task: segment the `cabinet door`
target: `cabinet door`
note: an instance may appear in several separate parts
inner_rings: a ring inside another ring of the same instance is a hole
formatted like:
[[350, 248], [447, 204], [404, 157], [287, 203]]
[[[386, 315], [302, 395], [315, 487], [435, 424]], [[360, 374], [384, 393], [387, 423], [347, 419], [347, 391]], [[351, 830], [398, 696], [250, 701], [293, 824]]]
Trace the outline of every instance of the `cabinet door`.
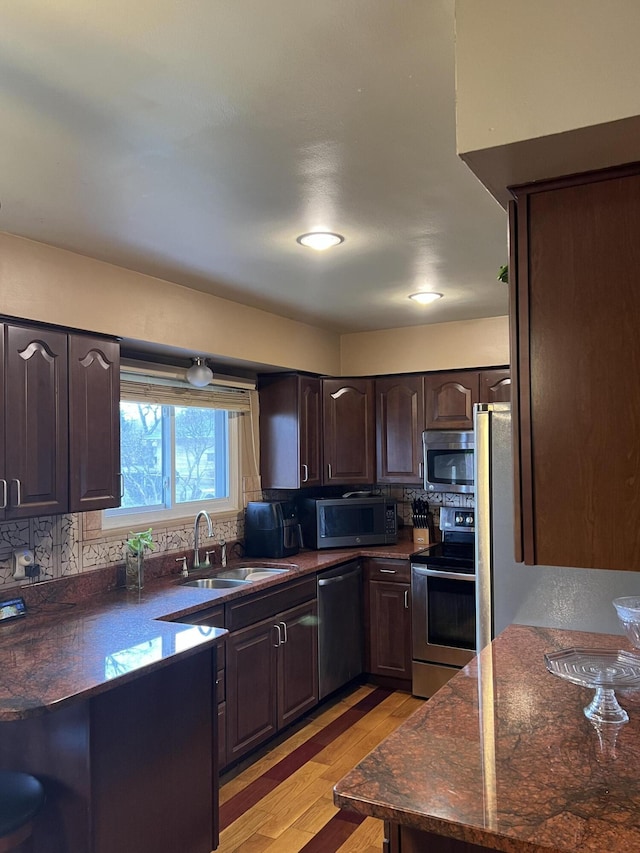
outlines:
[[115, 341], [70, 334], [69, 339], [69, 417], [70, 511], [75, 512], [120, 506], [120, 428], [119, 405], [120, 371], [119, 344]]
[[226, 640], [226, 665], [225, 669], [227, 706], [227, 760], [231, 763], [276, 733], [277, 729], [277, 681], [278, 635], [273, 620], [266, 620], [258, 624], [229, 634]]
[[279, 375], [261, 376], [259, 382], [260, 408], [261, 474], [263, 488], [296, 488], [321, 485], [321, 405], [320, 382], [318, 378], [289, 374]]
[[315, 706], [318, 702], [317, 618], [317, 603], [315, 600], [280, 614], [276, 619], [283, 627], [283, 644], [279, 647], [278, 674], [278, 728], [284, 727]]
[[376, 404], [376, 435], [377, 483], [422, 484], [422, 432], [424, 428], [424, 380], [422, 376], [409, 375], [375, 380]]
[[511, 381], [509, 369], [495, 369], [495, 370], [480, 371], [480, 379], [479, 402], [483, 403], [506, 402], [510, 402], [511, 398]]
[[640, 452], [640, 400], [636, 383], [640, 368], [640, 339], [637, 320], [640, 315], [640, 289], [636, 281], [640, 262], [640, 175], [631, 167], [517, 189], [517, 232], [512, 229], [511, 244], [517, 246], [517, 275], [509, 277], [518, 327], [510, 366], [517, 372], [516, 436], [521, 473], [522, 526], [525, 563], [637, 571], [640, 566]]
[[321, 404], [320, 379], [301, 376], [299, 380], [299, 407], [300, 485], [307, 487], [321, 485]]
[[68, 419], [67, 396], [67, 335], [56, 331], [7, 325], [5, 329], [5, 390], [4, 403], [5, 437], [5, 478], [8, 483], [8, 498], [5, 519], [67, 512], [68, 506]]
[[380, 581], [370, 581], [369, 586], [369, 656], [370, 672], [377, 675], [408, 679], [412, 678], [411, 652], [410, 584]]
[[375, 480], [375, 405], [373, 379], [322, 379], [323, 400], [324, 484], [372, 484]]
[[479, 401], [479, 373], [475, 371], [448, 372], [425, 376], [426, 396], [426, 429], [473, 429], [473, 405]]

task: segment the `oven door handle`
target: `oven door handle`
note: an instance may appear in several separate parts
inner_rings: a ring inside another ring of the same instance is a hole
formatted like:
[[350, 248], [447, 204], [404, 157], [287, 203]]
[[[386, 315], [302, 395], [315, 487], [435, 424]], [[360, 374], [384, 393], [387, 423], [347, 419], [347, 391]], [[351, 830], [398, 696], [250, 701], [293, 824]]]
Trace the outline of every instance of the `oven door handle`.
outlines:
[[473, 582], [477, 579], [475, 574], [450, 572], [416, 566], [414, 565], [412, 568], [413, 573], [422, 576], [446, 579]]

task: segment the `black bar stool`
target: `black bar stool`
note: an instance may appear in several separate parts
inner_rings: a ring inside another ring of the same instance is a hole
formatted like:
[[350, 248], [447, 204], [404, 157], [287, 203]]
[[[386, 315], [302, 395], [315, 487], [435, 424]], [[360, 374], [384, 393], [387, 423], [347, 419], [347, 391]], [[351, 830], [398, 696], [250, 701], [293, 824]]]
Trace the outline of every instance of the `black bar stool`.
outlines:
[[0, 853], [7, 853], [14, 850], [32, 835], [32, 820], [41, 807], [45, 800], [44, 790], [40, 782], [34, 777], [26, 773], [7, 771], [0, 771]]

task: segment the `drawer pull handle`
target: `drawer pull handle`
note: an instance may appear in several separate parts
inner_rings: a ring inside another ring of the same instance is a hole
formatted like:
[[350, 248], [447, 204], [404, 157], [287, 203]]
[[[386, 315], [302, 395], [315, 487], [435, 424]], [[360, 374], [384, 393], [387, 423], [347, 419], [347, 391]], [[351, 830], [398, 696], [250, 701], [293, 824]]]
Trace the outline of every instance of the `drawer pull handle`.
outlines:
[[21, 505], [21, 483], [19, 479], [13, 479], [12, 482], [16, 483], [17, 501], [15, 505], [16, 507], [20, 507]]
[[2, 504], [0, 505], [0, 509], [5, 509], [7, 506], [7, 500], [8, 490], [7, 481], [4, 479], [0, 479], [0, 483], [2, 484], [2, 493], [3, 491]]
[[386, 569], [379, 569], [380, 573], [392, 574], [396, 574], [396, 570]]
[[308, 465], [304, 463], [302, 464], [303, 472], [303, 479], [302, 481], [306, 483], [309, 479], [308, 474]]
[[274, 647], [279, 648], [282, 644], [282, 635], [280, 625], [281, 623], [274, 625], [274, 627], [277, 632], [277, 641], [278, 642], [274, 643]]
[[283, 631], [283, 644], [286, 644], [288, 641], [288, 635], [287, 626], [285, 622], [281, 622], [279, 623], [282, 627]]
[[404, 605], [405, 609], [409, 609], [409, 591], [408, 589], [404, 591]]

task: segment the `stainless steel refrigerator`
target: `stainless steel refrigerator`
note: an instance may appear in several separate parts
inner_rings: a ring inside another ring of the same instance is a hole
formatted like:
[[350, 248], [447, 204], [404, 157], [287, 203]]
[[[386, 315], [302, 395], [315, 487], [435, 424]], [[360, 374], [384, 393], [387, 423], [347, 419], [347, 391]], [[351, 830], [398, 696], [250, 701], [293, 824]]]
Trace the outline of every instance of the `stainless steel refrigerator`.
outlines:
[[[492, 639], [511, 623], [608, 633], [623, 633], [611, 600], [620, 595], [640, 595], [640, 572], [525, 565], [514, 561], [513, 469], [510, 403], [479, 404], [474, 414], [475, 448], [476, 540], [475, 544], [477, 617], [476, 626], [478, 651]], [[615, 531], [603, 531], [603, 535], [615, 536]]]

